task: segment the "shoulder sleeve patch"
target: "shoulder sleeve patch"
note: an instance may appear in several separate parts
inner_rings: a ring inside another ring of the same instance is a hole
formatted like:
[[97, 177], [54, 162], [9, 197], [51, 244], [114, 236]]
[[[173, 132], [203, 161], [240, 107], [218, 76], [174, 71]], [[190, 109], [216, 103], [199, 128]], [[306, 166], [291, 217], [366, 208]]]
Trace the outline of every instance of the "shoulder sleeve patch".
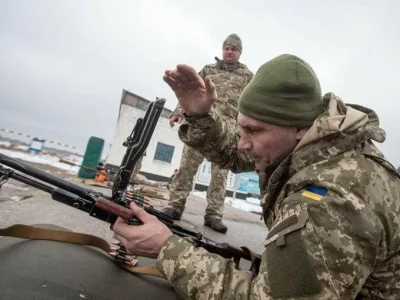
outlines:
[[303, 191], [301, 195], [305, 197], [316, 201], [320, 201], [327, 193], [327, 189], [323, 187], [315, 186], [310, 186], [307, 186]]

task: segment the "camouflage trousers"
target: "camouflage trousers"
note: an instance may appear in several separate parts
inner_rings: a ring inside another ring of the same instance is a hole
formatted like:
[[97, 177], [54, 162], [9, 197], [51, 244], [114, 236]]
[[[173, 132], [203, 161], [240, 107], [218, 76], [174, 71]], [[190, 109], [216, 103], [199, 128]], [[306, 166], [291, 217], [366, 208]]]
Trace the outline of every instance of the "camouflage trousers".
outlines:
[[[187, 199], [193, 187], [193, 180], [201, 163], [203, 162], [204, 158], [199, 152], [194, 149], [184, 145], [179, 171], [171, 182], [168, 206], [178, 212], [183, 213]], [[205, 215], [205, 220], [216, 219], [223, 219], [224, 202], [226, 194], [226, 189], [228, 170], [226, 169], [220, 169], [218, 165], [212, 163], [212, 170], [211, 181], [207, 191], [207, 205]]]

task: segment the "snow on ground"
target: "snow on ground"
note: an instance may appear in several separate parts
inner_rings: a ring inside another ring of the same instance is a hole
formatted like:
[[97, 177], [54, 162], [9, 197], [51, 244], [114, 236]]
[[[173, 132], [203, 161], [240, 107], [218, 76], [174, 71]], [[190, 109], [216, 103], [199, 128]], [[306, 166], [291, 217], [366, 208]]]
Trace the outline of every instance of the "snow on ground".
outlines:
[[[249, 199], [256, 199], [254, 198], [246, 198], [246, 200], [238, 199], [234, 199], [230, 197], [226, 197], [225, 199], [225, 203], [235, 208], [246, 211], [251, 212], [256, 212], [260, 213], [262, 212], [262, 208], [259, 203], [258, 205], [252, 203]], [[260, 202], [259, 200], [258, 203]]]
[[7, 141], [0, 141], [0, 146], [8, 148], [12, 148], [26, 151], [28, 150], [28, 146], [22, 145], [14, 145], [11, 143]]
[[28, 146], [20, 145], [15, 146], [16, 149], [27, 151], [28, 150]]
[[[231, 197], [226, 197], [225, 200], [225, 204], [227, 204], [235, 208], [246, 211], [251, 212], [257, 212], [261, 213], [262, 209], [260, 205], [260, 200], [255, 198], [249, 197], [245, 199], [247, 200], [239, 199], [234, 199]], [[195, 190], [192, 194], [203, 198], [206, 199], [206, 193], [205, 191], [201, 192]]]
[[9, 147], [11, 147], [11, 143], [9, 142], [4, 141], [0, 141], [0, 146]]
[[59, 157], [53, 155], [43, 154], [36, 154], [34, 153], [14, 151], [6, 149], [0, 149], [0, 153], [11, 157], [15, 159], [20, 159], [29, 162], [48, 165], [61, 169], [65, 170], [73, 174], [77, 174], [79, 170], [79, 167], [59, 162]]

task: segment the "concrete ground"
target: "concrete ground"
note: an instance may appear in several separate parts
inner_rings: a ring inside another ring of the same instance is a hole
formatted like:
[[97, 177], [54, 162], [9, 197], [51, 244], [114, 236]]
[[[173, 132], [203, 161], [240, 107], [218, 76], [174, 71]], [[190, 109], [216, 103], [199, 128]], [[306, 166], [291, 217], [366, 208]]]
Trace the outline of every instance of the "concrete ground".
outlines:
[[[0, 228], [8, 227], [14, 224], [52, 224], [67, 228], [73, 231], [95, 235], [111, 241], [113, 233], [109, 228], [109, 224], [96, 219], [81, 211], [67, 205], [55, 201], [46, 193], [11, 179], [0, 189]], [[179, 224], [186, 226], [199, 231], [205, 236], [219, 242], [226, 242], [236, 247], [245, 246], [260, 254], [262, 250], [262, 245], [267, 233], [267, 229], [259, 215], [240, 210], [226, 205], [224, 213], [224, 221], [228, 228], [227, 234], [222, 234], [215, 232], [209, 228], [203, 226], [203, 218], [206, 205], [206, 200], [200, 197], [190, 195], [187, 202], [187, 207]], [[48, 166], [29, 163], [35, 166], [68, 180], [76, 181], [73, 175], [69, 174], [64, 171]], [[166, 206], [167, 201], [160, 199], [154, 199], [152, 203], [155, 208], [159, 209]], [[88, 186], [89, 188], [101, 191], [106, 194], [110, 194], [111, 190], [103, 188]], [[167, 189], [158, 189], [167, 194]]]

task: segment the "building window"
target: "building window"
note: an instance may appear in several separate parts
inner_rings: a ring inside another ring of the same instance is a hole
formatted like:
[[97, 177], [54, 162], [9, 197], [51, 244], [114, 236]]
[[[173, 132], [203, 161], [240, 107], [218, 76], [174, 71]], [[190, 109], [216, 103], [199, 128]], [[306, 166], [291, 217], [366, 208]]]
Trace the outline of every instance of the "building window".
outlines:
[[175, 147], [173, 146], [158, 142], [157, 145], [154, 157], [154, 160], [157, 160], [169, 163], [171, 163], [174, 150]]

